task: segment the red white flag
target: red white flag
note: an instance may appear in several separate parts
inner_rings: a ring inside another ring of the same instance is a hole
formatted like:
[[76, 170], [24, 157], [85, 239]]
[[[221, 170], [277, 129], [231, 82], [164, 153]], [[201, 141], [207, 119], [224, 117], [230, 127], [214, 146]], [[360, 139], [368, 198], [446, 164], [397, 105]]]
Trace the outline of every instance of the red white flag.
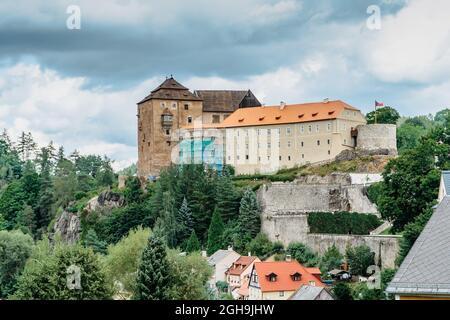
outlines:
[[380, 107], [384, 107], [384, 103], [376, 101], [375, 102], [375, 108]]

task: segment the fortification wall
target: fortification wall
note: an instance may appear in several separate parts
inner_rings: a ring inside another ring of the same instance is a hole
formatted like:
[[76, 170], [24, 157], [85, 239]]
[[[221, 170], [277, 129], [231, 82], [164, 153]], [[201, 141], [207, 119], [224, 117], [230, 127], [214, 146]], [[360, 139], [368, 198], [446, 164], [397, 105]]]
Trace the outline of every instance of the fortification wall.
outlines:
[[397, 146], [396, 125], [384, 124], [373, 124], [369, 125], [362, 125], [357, 127], [358, 132], [357, 141], [357, 149], [369, 151], [372, 150], [379, 150], [386, 149], [390, 151], [390, 154], [397, 154]]

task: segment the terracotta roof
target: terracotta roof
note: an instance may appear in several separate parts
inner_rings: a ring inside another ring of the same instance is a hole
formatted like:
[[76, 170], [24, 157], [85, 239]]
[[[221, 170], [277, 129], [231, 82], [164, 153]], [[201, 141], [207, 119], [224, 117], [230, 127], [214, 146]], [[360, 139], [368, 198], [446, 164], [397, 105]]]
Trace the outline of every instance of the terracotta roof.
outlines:
[[[288, 291], [296, 291], [303, 285], [309, 285], [311, 280], [314, 282], [317, 287], [324, 287], [324, 284], [317, 279], [315, 276], [308, 272], [306, 268], [296, 261], [291, 262], [256, 262], [254, 265], [258, 278], [260, 287], [263, 292]], [[277, 274], [276, 281], [270, 283], [268, 275], [273, 274]], [[292, 276], [298, 272], [301, 276], [299, 281], [293, 281]]]
[[322, 273], [320, 269], [318, 268], [306, 268], [306, 270], [310, 273], [314, 275], [321, 275]]
[[283, 109], [279, 106], [270, 106], [250, 108], [244, 108], [238, 109], [221, 123], [221, 127], [227, 128], [232, 127], [262, 126], [279, 124], [300, 123], [317, 121], [330, 120], [338, 118], [344, 110], [359, 111], [359, 110], [339, 100], [335, 101], [289, 105], [286, 105]]
[[240, 288], [238, 290], [238, 294], [243, 297], [245, 297], [249, 296], [249, 284], [250, 280], [249, 279], [245, 279], [242, 284]]
[[251, 99], [254, 103], [250, 107], [256, 107], [261, 105], [254, 95], [252, 94], [250, 90], [243, 91], [243, 90], [236, 91], [230, 90], [198, 90], [194, 91], [195, 95], [203, 100], [203, 112], [229, 112], [231, 113], [238, 109], [246, 96], [249, 94], [251, 95]]
[[202, 99], [190, 92], [188, 88], [185, 87], [178, 82], [172, 77], [167, 79], [160, 85], [155, 89], [146, 97], [141, 101], [137, 103], [140, 104], [152, 99], [166, 99], [172, 100], [195, 101], [202, 101]]
[[258, 257], [246, 256], [242, 256], [237, 260], [233, 263], [233, 264], [226, 272], [226, 274], [235, 275], [241, 275], [257, 258]]

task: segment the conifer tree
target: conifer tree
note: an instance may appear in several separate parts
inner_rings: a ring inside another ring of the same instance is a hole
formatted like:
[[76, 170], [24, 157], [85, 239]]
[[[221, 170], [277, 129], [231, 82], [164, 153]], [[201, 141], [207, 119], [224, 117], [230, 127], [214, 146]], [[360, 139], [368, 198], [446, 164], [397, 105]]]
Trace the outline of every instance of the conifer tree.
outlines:
[[181, 243], [188, 238], [191, 234], [193, 230], [193, 222], [192, 213], [188, 205], [186, 198], [184, 198], [181, 206], [178, 212], [177, 219], [178, 224], [179, 228], [178, 237], [179, 242]]
[[198, 251], [200, 251], [201, 248], [200, 243], [197, 236], [195, 232], [195, 230], [192, 230], [191, 236], [189, 238], [186, 245], [186, 252], [190, 253]]
[[140, 265], [138, 270], [136, 282], [136, 298], [139, 300], [163, 300], [168, 298], [168, 292], [170, 287], [169, 266], [166, 249], [163, 241], [157, 236], [153, 234], [149, 238], [147, 246], [143, 251]]
[[208, 232], [207, 248], [207, 252], [209, 256], [218, 250], [221, 249], [221, 245], [222, 235], [224, 231], [224, 224], [222, 219], [218, 211], [219, 210], [215, 210], [212, 217]]
[[174, 200], [170, 192], [165, 192], [163, 198], [163, 207], [160, 213], [160, 217], [158, 218], [155, 226], [158, 230], [158, 234], [165, 238], [167, 244], [169, 248], [174, 248], [178, 245], [177, 236], [179, 226], [177, 224], [176, 218], [174, 210]]
[[260, 209], [259, 205], [257, 201], [256, 194], [249, 188], [247, 188], [241, 200], [239, 212], [238, 224], [240, 230], [243, 234], [247, 233], [253, 239], [260, 231], [261, 226], [260, 215]]
[[217, 208], [222, 217], [223, 221], [226, 223], [231, 220], [232, 220], [238, 215], [240, 203], [240, 198], [238, 193], [235, 188], [231, 179], [228, 175], [224, 175], [217, 180], [216, 190], [216, 198]]
[[86, 247], [90, 247], [94, 250], [93, 251], [97, 253], [106, 254], [107, 250], [107, 244], [105, 241], [101, 241], [98, 237], [96, 232], [92, 229], [89, 229], [83, 242], [84, 246]]

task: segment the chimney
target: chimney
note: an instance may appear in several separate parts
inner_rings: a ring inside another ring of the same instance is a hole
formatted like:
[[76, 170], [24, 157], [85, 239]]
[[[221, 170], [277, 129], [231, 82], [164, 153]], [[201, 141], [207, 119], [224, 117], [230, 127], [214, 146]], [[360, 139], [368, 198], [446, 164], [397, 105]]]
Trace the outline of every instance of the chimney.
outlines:
[[281, 101], [280, 104], [280, 110], [284, 110], [285, 106], [286, 108], [286, 103], [283, 101]]
[[323, 101], [323, 103], [327, 104], [327, 102], [328, 104], [330, 100], [329, 99], [329, 98], [325, 98]]
[[233, 251], [233, 247], [232, 246], [228, 246], [228, 251]]
[[250, 257], [251, 256], [251, 252], [248, 252], [248, 256]]
[[286, 262], [291, 262], [292, 260], [292, 256], [288, 254], [287, 256], [286, 254]]

